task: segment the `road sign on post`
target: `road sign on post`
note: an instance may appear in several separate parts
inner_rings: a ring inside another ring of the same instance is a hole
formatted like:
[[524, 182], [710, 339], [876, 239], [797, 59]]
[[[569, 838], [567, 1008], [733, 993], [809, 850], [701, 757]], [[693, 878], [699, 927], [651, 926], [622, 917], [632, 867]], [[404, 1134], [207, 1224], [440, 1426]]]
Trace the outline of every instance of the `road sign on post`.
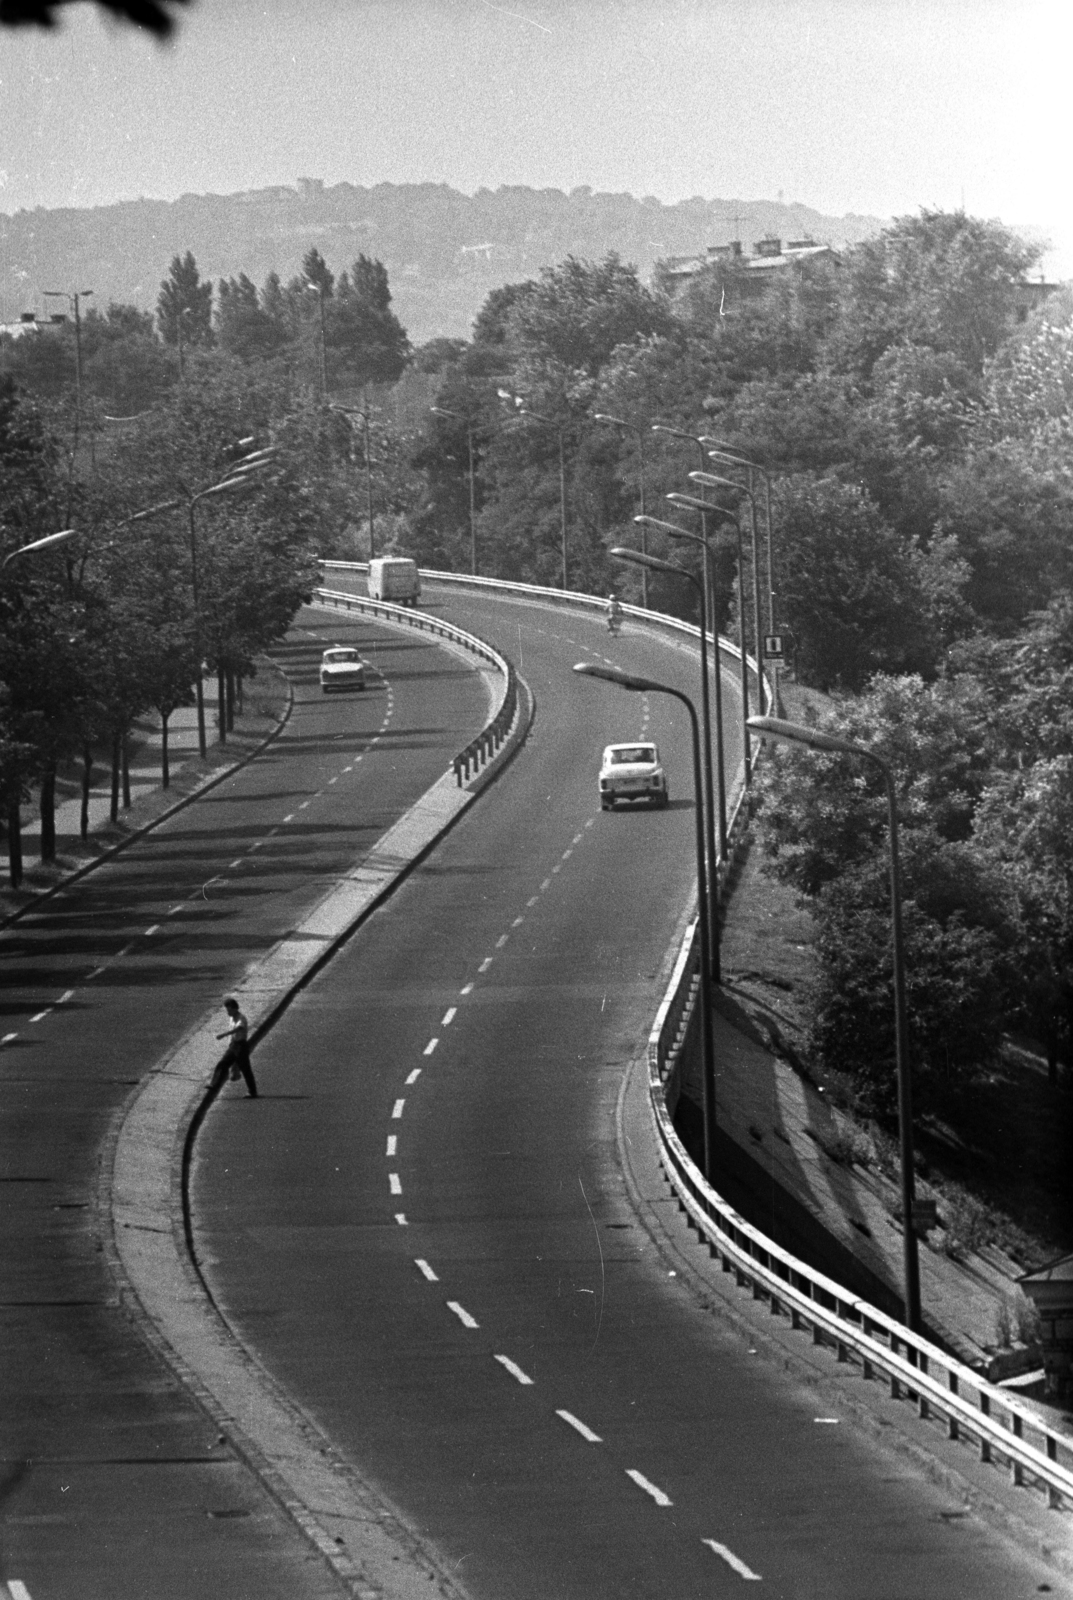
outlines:
[[784, 661], [786, 652], [786, 640], [784, 634], [770, 634], [764, 636], [763, 645], [763, 655], [766, 660]]

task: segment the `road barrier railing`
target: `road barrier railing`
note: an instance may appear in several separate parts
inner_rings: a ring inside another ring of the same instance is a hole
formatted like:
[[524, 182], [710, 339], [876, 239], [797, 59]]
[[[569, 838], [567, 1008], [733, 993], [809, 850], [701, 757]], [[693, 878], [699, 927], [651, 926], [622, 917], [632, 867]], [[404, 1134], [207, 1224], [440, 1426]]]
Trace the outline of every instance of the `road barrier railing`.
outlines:
[[754, 1299], [768, 1299], [772, 1314], [788, 1316], [793, 1327], [811, 1330], [813, 1342], [833, 1349], [839, 1362], [856, 1361], [864, 1377], [886, 1381], [891, 1396], [913, 1402], [921, 1418], [944, 1419], [948, 1437], [974, 1442], [981, 1460], [1003, 1463], [1015, 1484], [1042, 1487], [1052, 1508], [1073, 1507], [1073, 1438], [1050, 1428], [1035, 1411], [931, 1343], [780, 1247], [740, 1216], [705, 1179], [679, 1139], [671, 1119], [684, 1059], [697, 1013], [699, 941], [695, 922], [687, 931], [648, 1041], [649, 1096], [664, 1169], [683, 1209], [726, 1273], [735, 1273], [738, 1285], [751, 1290]]
[[[319, 588], [313, 592], [316, 603], [325, 607], [374, 616], [440, 637], [475, 654], [492, 666], [502, 679], [502, 692], [497, 695], [493, 715], [484, 728], [451, 762], [458, 786], [462, 787], [481, 771], [500, 749], [512, 730], [519, 707], [517, 678], [513, 664], [486, 641], [442, 619], [411, 608], [342, 591]], [[353, 564], [323, 563], [324, 566], [348, 566]], [[363, 564], [357, 570], [368, 570]]]
[[[651, 1030], [648, 1045], [649, 1098], [664, 1170], [688, 1218], [724, 1269], [758, 1300], [767, 1299], [772, 1314], [788, 1316], [792, 1326], [810, 1331], [814, 1344], [829, 1347], [840, 1362], [857, 1362], [864, 1377], [885, 1382], [892, 1397], [914, 1404], [921, 1419], [941, 1418], [949, 1438], [973, 1443], [981, 1460], [1003, 1464], [1015, 1484], [1042, 1488], [1052, 1508], [1073, 1507], [1073, 1439], [1051, 1428], [1033, 1409], [842, 1286], [799, 1260], [741, 1217], [705, 1179], [680, 1140], [672, 1122], [684, 1062], [692, 1048], [698, 1020], [699, 940], [695, 922], [686, 933]], [[593, 596], [460, 574], [422, 571], [427, 581], [602, 613], [606, 602]], [[684, 637], [699, 639], [697, 626], [636, 607], [623, 606], [626, 616]], [[740, 781], [729, 830], [728, 859], [720, 863], [721, 883], [750, 820]], [[329, 570], [368, 571], [364, 563], [322, 563]], [[740, 649], [720, 638], [721, 651], [741, 661]], [[358, 596], [338, 596], [367, 606]], [[747, 657], [748, 667], [757, 674], [756, 662]], [[436, 618], [424, 621], [445, 628]]]

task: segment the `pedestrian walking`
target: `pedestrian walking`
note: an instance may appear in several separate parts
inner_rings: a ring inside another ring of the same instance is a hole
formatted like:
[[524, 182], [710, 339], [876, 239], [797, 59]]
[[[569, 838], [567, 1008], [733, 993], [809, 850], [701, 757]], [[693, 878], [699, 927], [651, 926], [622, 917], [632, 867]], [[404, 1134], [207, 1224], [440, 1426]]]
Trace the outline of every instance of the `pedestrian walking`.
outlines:
[[214, 1072], [210, 1087], [213, 1092], [218, 1091], [229, 1076], [232, 1081], [237, 1081], [240, 1076], [244, 1079], [249, 1097], [257, 1097], [258, 1092], [251, 1065], [248, 1038], [248, 1021], [235, 999], [229, 996], [223, 1003], [231, 1025], [215, 1037], [229, 1040], [228, 1047]]

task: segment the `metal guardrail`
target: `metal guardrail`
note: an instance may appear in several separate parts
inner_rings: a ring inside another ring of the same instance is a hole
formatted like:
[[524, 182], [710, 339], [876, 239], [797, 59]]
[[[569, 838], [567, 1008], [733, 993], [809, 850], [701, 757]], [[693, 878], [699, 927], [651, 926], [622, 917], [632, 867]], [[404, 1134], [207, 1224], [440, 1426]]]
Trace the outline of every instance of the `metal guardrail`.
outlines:
[[[517, 677], [512, 663], [484, 640], [439, 618], [410, 608], [345, 592], [319, 588], [313, 591], [316, 601], [321, 604], [348, 611], [378, 616], [444, 638], [473, 652], [495, 667], [504, 679], [503, 693], [489, 723], [451, 762], [460, 788], [487, 763], [499, 749], [510, 732], [518, 709]], [[322, 563], [325, 567], [352, 564]]]
[[[712, 1253], [756, 1299], [767, 1299], [773, 1315], [788, 1315], [793, 1327], [811, 1330], [813, 1343], [832, 1348], [840, 1362], [858, 1362], [864, 1377], [886, 1381], [891, 1397], [914, 1403], [922, 1420], [935, 1416], [945, 1420], [948, 1438], [974, 1442], [982, 1461], [1004, 1463], [1014, 1483], [1042, 1488], [1052, 1508], [1073, 1507], [1073, 1439], [1047, 1426], [1033, 1410], [906, 1327], [783, 1249], [746, 1221], [711, 1187], [686, 1151], [673, 1126], [671, 1107], [678, 1091], [682, 1062], [698, 1019], [699, 943], [695, 921], [686, 934], [648, 1040], [649, 1097], [664, 1169], [682, 1207]], [[601, 611], [605, 603], [595, 597], [496, 580], [428, 571], [421, 575], [433, 581], [502, 592]], [[728, 858], [719, 865], [721, 883], [748, 823], [748, 806], [740, 788], [730, 822]], [[625, 613], [697, 639], [698, 627], [627, 605]], [[741, 659], [741, 651], [729, 641], [719, 639], [720, 649]], [[327, 567], [367, 570], [361, 563], [322, 563]]]
[[982, 1461], [1005, 1461], [1015, 1485], [1030, 1482], [1044, 1489], [1051, 1507], [1073, 1506], [1073, 1439], [1052, 1429], [1029, 1407], [832, 1280], [802, 1262], [747, 1222], [709, 1185], [684, 1148], [674, 1128], [668, 1101], [676, 1095], [682, 1060], [697, 1013], [699, 944], [695, 922], [688, 930], [650, 1034], [648, 1046], [649, 1094], [664, 1170], [690, 1220], [729, 1273], [757, 1299], [767, 1298], [773, 1315], [786, 1314], [794, 1327], [811, 1329], [814, 1343], [832, 1346], [839, 1361], [858, 1361], [864, 1377], [886, 1379], [891, 1396], [915, 1402], [923, 1419], [934, 1414], [945, 1419], [949, 1438], [975, 1440]]

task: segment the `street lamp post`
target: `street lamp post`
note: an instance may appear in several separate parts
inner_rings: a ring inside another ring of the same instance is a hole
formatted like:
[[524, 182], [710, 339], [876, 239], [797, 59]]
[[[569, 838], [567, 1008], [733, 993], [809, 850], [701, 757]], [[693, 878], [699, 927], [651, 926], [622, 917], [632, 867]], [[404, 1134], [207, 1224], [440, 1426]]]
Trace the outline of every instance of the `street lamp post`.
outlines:
[[[707, 619], [705, 601], [705, 585], [685, 569], [663, 559], [621, 547], [613, 547], [609, 553], [613, 558], [684, 578], [697, 590], [700, 609], [701, 655], [701, 688], [702, 692], [704, 804], [701, 804], [701, 788], [697, 788], [697, 802], [703, 818], [702, 837], [706, 842], [708, 865], [708, 881], [712, 889], [708, 897], [710, 969], [713, 981], [720, 982], [720, 944], [718, 920], [718, 862], [713, 827], [712, 749], [707, 656]], [[672, 534], [686, 531], [654, 518], [647, 517], [643, 520], [647, 525]]]
[[[707, 486], [729, 487], [746, 496], [749, 502], [750, 512], [754, 614], [754, 630], [755, 650], [758, 669], [758, 704], [763, 709], [764, 696], [762, 663], [763, 659], [763, 646], [759, 551], [755, 499], [752, 490], [731, 479], [708, 472], [690, 473], [692, 480]], [[739, 594], [739, 603], [744, 614], [744, 591]], [[742, 582], [739, 578], [739, 589], [742, 589]]]
[[[597, 412], [593, 414], [595, 420], [633, 434], [637, 439], [639, 460], [639, 513], [643, 519], [646, 512], [646, 490], [644, 440], [646, 430], [644, 426], [633, 424], [612, 414]], [[647, 610], [649, 606], [647, 570], [642, 568], [642, 607]], [[646, 539], [643, 522], [641, 528], [641, 545], [642, 553], [647, 553]]]
[[77, 452], [79, 438], [82, 407], [82, 375], [80, 301], [93, 295], [94, 291], [90, 289], [76, 292], [60, 291], [43, 291], [44, 298], [65, 298], [73, 309], [75, 336], [75, 425], [74, 452]]
[[194, 510], [199, 502], [207, 498], [234, 492], [248, 486], [259, 473], [271, 465], [275, 454], [274, 446], [248, 453], [236, 461], [219, 481], [192, 495], [184, 491], [180, 497], [140, 511], [127, 520], [131, 522], [140, 521], [172, 510], [183, 509], [187, 511], [191, 562], [191, 586], [194, 619], [195, 685], [199, 754], [203, 760], [207, 754], [200, 640], [197, 533]]
[[814, 750], [855, 755], [874, 763], [882, 774], [887, 799], [890, 848], [890, 886], [896, 1063], [898, 1090], [903, 1238], [904, 1320], [911, 1331], [920, 1333], [921, 1315], [918, 1251], [913, 1215], [915, 1198], [911, 1076], [909, 1061], [897, 811], [893, 774], [890, 764], [870, 748], [844, 738], [773, 717], [756, 716], [749, 723], [760, 736], [777, 741], [803, 745]]
[[[714, 616], [710, 616], [712, 636], [715, 741], [716, 747], [715, 771], [716, 779], [718, 839], [720, 860], [725, 860], [727, 855], [727, 810], [724, 759], [725, 751], [722, 699], [721, 664], [718, 632]], [[702, 548], [708, 571], [708, 590], [713, 596], [716, 588], [712, 543], [704, 534], [691, 534], [682, 530], [674, 531], [667, 525], [671, 537], [688, 539]], [[709, 512], [723, 510], [695, 497], [672, 492], [665, 497], [677, 507], [700, 512], [704, 519]], [[731, 512], [723, 511], [726, 516], [733, 516]]]
[[560, 422], [534, 411], [523, 404], [519, 407], [518, 416], [534, 419], [554, 429], [558, 438], [558, 450], [560, 494], [561, 542], [562, 587], [565, 592], [568, 587], [567, 532], [567, 509], [565, 477], [564, 430]]
[[375, 543], [372, 476], [371, 470], [370, 429], [370, 409], [367, 399], [361, 407], [348, 407], [340, 405], [333, 405], [329, 408], [346, 416], [352, 427], [351, 419], [356, 416], [362, 418], [365, 467], [367, 515], [369, 527], [369, 561], [375, 558]]
[[[706, 449], [702, 436], [695, 435], [684, 429], [665, 424], [656, 423], [651, 425], [652, 431], [679, 438], [696, 445], [700, 454], [701, 468], [705, 467], [707, 463]], [[709, 586], [706, 593], [706, 601], [709, 614], [714, 616], [714, 596], [710, 586], [710, 577], [707, 562], [704, 566], [705, 582]], [[706, 520], [702, 512], [701, 533], [707, 540], [708, 530]]]
[[465, 443], [469, 446], [470, 460], [470, 570], [473, 574], [473, 578], [477, 578], [477, 482], [473, 468], [473, 423], [459, 411], [449, 411], [444, 405], [430, 405], [429, 409], [434, 416], [448, 416], [461, 423], [465, 430]]
[[[712, 506], [712, 510], [717, 510], [731, 521], [735, 529], [737, 542], [739, 583], [739, 639], [741, 658], [741, 684], [743, 763], [743, 780], [746, 790], [751, 786], [751, 741], [749, 729], [749, 703], [746, 630], [744, 605], [742, 601], [742, 592], [744, 565], [744, 550], [740, 521], [736, 512], [731, 512], [726, 508]], [[714, 482], [714, 476], [706, 473], [690, 473], [689, 478], [694, 481]]]
[[686, 708], [690, 719], [695, 799], [695, 838], [699, 934], [700, 942], [699, 1000], [701, 1017], [702, 1068], [705, 1176], [710, 1183], [714, 1181], [715, 1143], [717, 1126], [711, 991], [709, 977], [711, 956], [709, 946], [708, 883], [705, 868], [705, 844], [702, 823], [701, 749], [697, 715], [692, 701], [686, 694], [665, 684], [590, 662], [575, 664], [573, 670], [580, 675], [599, 678], [635, 692], [656, 692], [666, 694], [680, 701]]
[[22, 555], [38, 551], [54, 545], [73, 537], [76, 532], [74, 528], [67, 528], [50, 534], [30, 542], [7, 553], [0, 562], [0, 570], [7, 566], [9, 562]]
[[307, 280], [305, 287], [307, 293], [314, 293], [318, 295], [319, 303], [319, 363], [322, 401], [326, 399], [327, 393], [326, 349], [325, 288], [323, 283], [311, 282]]
[[[705, 436], [704, 443], [712, 447], [708, 452], [711, 459], [746, 469], [751, 490], [754, 474], [763, 482], [764, 502], [768, 613], [768, 632], [774, 636], [778, 631], [774, 586], [773, 529], [771, 499], [771, 475], [766, 468], [728, 443]], [[772, 662], [773, 696], [776, 712], [780, 703], [779, 680], [779, 661], [777, 657]]]

